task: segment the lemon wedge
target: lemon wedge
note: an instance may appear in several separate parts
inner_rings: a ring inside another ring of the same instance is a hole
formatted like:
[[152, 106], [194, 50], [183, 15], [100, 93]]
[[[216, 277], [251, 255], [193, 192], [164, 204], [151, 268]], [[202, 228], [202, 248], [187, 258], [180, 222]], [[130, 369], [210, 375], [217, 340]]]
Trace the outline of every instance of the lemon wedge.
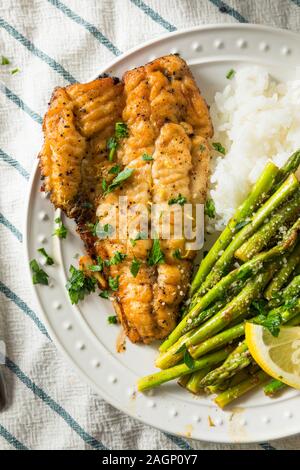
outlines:
[[280, 380], [284, 383], [292, 387], [300, 390], [300, 327], [281, 327], [280, 332], [278, 337], [274, 337], [267, 328], [248, 322], [245, 327], [245, 332], [247, 345], [251, 354], [254, 359], [263, 370], [272, 377]]

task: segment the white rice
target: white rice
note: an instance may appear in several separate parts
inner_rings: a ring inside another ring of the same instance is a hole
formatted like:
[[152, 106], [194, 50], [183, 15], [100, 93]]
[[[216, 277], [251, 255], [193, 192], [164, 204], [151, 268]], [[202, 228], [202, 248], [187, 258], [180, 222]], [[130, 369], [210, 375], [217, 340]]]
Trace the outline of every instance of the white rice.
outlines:
[[220, 142], [226, 150], [225, 156], [215, 151], [212, 166], [212, 171], [210, 181], [210, 196], [214, 201], [216, 209], [216, 220], [210, 221], [211, 229], [220, 230], [224, 228], [234, 211], [244, 199], [261, 172], [267, 162], [271, 160], [277, 165], [281, 166], [295, 150], [300, 149], [300, 80], [296, 80], [285, 83], [276, 83], [263, 68], [251, 66], [237, 70], [233, 79], [229, 80], [228, 84], [222, 92], [216, 93], [214, 102], [211, 108], [211, 114], [215, 131], [213, 142]]

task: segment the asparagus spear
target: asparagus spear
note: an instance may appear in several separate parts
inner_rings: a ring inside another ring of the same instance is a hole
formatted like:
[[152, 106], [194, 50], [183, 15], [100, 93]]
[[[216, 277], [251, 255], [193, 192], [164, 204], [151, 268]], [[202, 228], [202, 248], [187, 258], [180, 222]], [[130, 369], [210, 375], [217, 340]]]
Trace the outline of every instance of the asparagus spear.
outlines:
[[274, 397], [278, 392], [283, 390], [283, 389], [287, 388], [287, 385], [282, 382], [281, 381], [276, 379], [272, 379], [264, 388], [264, 391], [265, 395], [272, 397]]
[[249, 260], [267, 246], [270, 241], [281, 228], [297, 217], [300, 212], [300, 190], [295, 195], [292, 200], [287, 202], [281, 209], [271, 216], [270, 220], [266, 223], [245, 242], [243, 244], [235, 253], [235, 257], [243, 261]]
[[215, 402], [219, 407], [223, 408], [233, 401], [240, 397], [249, 391], [261, 384], [265, 382], [269, 377], [264, 371], [260, 370], [255, 374], [251, 377], [233, 387], [229, 388], [217, 396]]
[[300, 164], [300, 150], [298, 150], [291, 155], [283, 167], [278, 172], [276, 177], [274, 186], [273, 191], [275, 191], [290, 174], [296, 172]]
[[197, 371], [192, 374], [191, 375], [186, 385], [186, 389], [192, 393], [196, 394], [200, 392], [201, 389], [200, 384], [201, 381], [210, 370], [210, 368], [208, 367]]
[[271, 214], [275, 209], [279, 206], [292, 194], [300, 187], [297, 179], [293, 173], [278, 189], [258, 210], [252, 217], [251, 221], [238, 232], [217, 261], [198, 291], [200, 295], [204, 295], [212, 286], [216, 284], [229, 269], [232, 263], [233, 258], [236, 251], [262, 224]]
[[269, 285], [265, 292], [265, 297], [270, 300], [278, 293], [283, 286], [287, 283], [290, 276], [300, 262], [300, 242], [289, 256], [279, 271], [275, 276], [272, 281]]
[[278, 295], [267, 304], [272, 308], [282, 304], [284, 302], [286, 302], [291, 299], [297, 298], [300, 294], [300, 275], [296, 275], [292, 280]]
[[190, 294], [191, 295], [196, 291], [203, 282], [223, 250], [225, 250], [231, 241], [234, 235], [238, 232], [240, 224], [245, 221], [261, 203], [272, 187], [280, 170], [272, 163], [268, 163], [261, 175], [253, 187], [250, 193], [241, 206], [237, 210], [220, 236], [204, 259], [203, 259], [191, 285]]
[[160, 385], [164, 383], [175, 379], [184, 375], [189, 374], [202, 369], [213, 366], [218, 363], [223, 361], [230, 354], [231, 350], [230, 348], [226, 348], [208, 355], [200, 359], [193, 362], [193, 366], [189, 367], [185, 364], [180, 364], [173, 367], [144, 377], [138, 380], [137, 386], [139, 391], [144, 391], [155, 387]]
[[189, 352], [194, 359], [196, 359], [209, 352], [227, 344], [229, 344], [236, 339], [244, 335], [245, 327], [243, 322], [235, 326], [225, 330], [214, 336], [208, 339], [199, 345], [189, 347]]

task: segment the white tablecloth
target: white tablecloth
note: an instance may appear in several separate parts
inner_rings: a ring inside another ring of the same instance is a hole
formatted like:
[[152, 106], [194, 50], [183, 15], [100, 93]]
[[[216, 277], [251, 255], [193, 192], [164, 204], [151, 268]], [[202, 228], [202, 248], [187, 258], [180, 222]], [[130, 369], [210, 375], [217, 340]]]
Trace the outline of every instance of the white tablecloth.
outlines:
[[30, 173], [41, 144], [41, 117], [44, 113], [53, 87], [67, 84], [75, 80], [84, 81], [98, 72], [102, 65], [132, 47], [169, 31], [209, 23], [232, 23], [241, 22], [262, 23], [300, 31], [300, 0], [229, 0], [225, 3], [217, 0], [73, 0], [6, 0], [0, 3], [0, 54], [10, 59], [10, 65], [0, 65], [0, 167], [1, 171], [0, 196], [0, 328], [7, 346], [7, 364], [6, 377], [9, 385], [11, 404], [7, 411], [0, 414], [0, 449], [7, 449], [152, 449], [239, 449], [300, 449], [300, 436], [274, 442], [240, 446], [221, 445], [191, 441], [170, 436], [132, 419], [111, 407], [79, 379], [43, 332], [40, 324], [38, 309], [33, 299], [25, 270], [22, 243], [24, 199]]

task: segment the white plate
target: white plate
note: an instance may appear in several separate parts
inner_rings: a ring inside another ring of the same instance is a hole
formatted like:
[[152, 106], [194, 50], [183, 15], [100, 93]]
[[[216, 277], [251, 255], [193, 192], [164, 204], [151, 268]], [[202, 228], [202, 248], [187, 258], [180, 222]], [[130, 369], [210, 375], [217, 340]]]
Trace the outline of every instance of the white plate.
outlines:
[[[37, 168], [31, 180], [26, 213], [25, 245], [27, 259], [38, 258], [37, 248], [44, 246], [48, 252], [54, 254], [56, 265], [46, 268], [51, 278], [51, 288], [37, 285], [34, 289], [40, 308], [42, 317], [52, 338], [81, 374], [105, 400], [126, 413], [151, 425], [168, 432], [196, 439], [219, 442], [251, 442], [280, 438], [300, 432], [300, 392], [291, 390], [276, 400], [267, 399], [260, 390], [245, 398], [228, 411], [222, 411], [215, 406], [210, 398], [196, 398], [185, 392], [175, 383], [167, 384], [148, 394], [135, 393], [135, 384], [138, 377], [153, 372], [156, 347], [127, 344], [127, 351], [118, 355], [115, 344], [120, 327], [107, 324], [107, 315], [113, 312], [110, 302], [100, 299], [95, 293], [77, 306], [71, 306], [65, 287], [69, 264], [76, 264], [75, 254], [83, 252], [82, 244], [75, 232], [73, 221], [65, 220], [69, 233], [67, 240], [61, 241], [52, 235], [54, 228], [54, 210], [48, 199], [39, 191], [40, 176]], [[295, 33], [254, 25], [219, 25], [203, 27], [167, 35], [162, 38], [147, 43], [117, 59], [99, 73], [107, 72], [120, 77], [125, 70], [145, 63], [157, 57], [171, 53], [179, 53], [189, 63], [202, 92], [210, 104], [217, 90], [221, 90], [226, 84], [226, 71], [242, 64], [262, 64], [278, 79], [295, 78], [296, 66], [300, 64], [299, 36]], [[209, 425], [210, 419], [215, 426]]]

